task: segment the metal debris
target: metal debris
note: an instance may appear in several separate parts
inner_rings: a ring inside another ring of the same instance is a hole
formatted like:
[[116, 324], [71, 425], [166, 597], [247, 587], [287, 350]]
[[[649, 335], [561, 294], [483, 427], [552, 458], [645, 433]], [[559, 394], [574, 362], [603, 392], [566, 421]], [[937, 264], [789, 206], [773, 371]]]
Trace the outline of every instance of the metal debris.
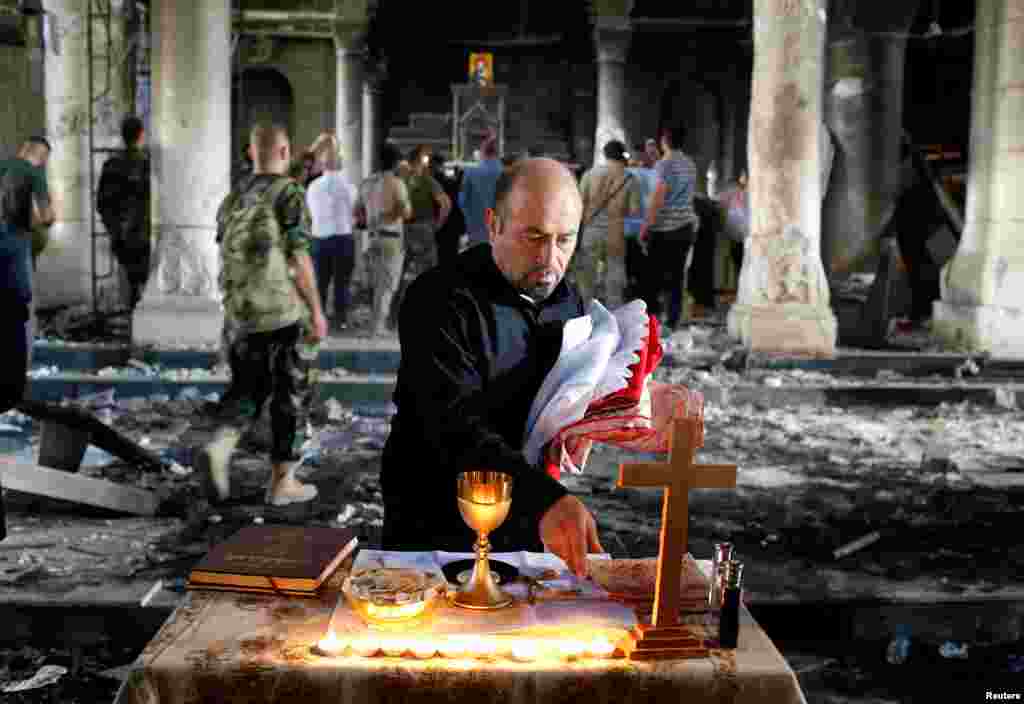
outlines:
[[873, 531], [834, 550], [833, 555], [835, 559], [840, 559], [860, 550], [878, 541], [881, 537], [880, 531]]

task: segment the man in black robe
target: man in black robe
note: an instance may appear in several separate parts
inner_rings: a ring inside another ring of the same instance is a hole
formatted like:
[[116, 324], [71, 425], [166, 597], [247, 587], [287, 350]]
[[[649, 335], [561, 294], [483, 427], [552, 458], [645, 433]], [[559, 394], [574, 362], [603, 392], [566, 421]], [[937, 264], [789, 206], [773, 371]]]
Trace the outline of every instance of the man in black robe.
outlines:
[[522, 453], [527, 416], [537, 391], [559, 355], [563, 323], [584, 313], [578, 292], [563, 277], [576, 246], [582, 205], [574, 177], [564, 166], [550, 159], [528, 159], [511, 166], [499, 178], [494, 209], [485, 211], [490, 241], [463, 252], [450, 267], [439, 267], [423, 273], [411, 286], [398, 323], [402, 357], [394, 399], [398, 409], [384, 452], [381, 479], [385, 506], [384, 549], [470, 551], [476, 535], [462, 521], [456, 502], [456, 475], [467, 470], [497, 470], [513, 476], [511, 512], [503, 525], [489, 535], [493, 551], [551, 549], [578, 575], [586, 573], [585, 553], [602, 551], [593, 517], [582, 503], [540, 467], [529, 464]]

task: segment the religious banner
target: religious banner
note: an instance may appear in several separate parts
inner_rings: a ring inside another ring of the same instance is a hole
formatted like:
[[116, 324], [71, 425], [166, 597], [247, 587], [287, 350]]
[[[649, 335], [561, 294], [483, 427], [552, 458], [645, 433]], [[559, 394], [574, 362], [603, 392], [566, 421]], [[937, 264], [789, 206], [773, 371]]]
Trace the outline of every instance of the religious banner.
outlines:
[[490, 53], [484, 53], [474, 52], [470, 54], [469, 63], [469, 76], [470, 82], [483, 86], [490, 86], [493, 82], [493, 55]]

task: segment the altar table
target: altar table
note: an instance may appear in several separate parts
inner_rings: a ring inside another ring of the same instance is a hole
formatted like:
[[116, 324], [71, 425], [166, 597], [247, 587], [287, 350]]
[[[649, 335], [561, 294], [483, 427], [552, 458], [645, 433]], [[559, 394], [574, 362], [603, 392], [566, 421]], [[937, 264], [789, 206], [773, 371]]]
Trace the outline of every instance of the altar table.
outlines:
[[428, 659], [347, 656], [323, 657], [312, 649], [324, 636], [350, 563], [344, 564], [325, 586], [320, 597], [312, 599], [226, 592], [190, 592], [143, 651], [118, 694], [115, 704], [235, 704], [316, 704], [449, 702], [456, 704], [538, 704], [542, 703], [627, 704], [631, 702], [745, 704], [806, 704], [795, 675], [771, 641], [744, 607], [737, 650], [712, 650], [708, 658], [639, 663], [623, 659], [591, 659], [518, 663], [510, 660]]

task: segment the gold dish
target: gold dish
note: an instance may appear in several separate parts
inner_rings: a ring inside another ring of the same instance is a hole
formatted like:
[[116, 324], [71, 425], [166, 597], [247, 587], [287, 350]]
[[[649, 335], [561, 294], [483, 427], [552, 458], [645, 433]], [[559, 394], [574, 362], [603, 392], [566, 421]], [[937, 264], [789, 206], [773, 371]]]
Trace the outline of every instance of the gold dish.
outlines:
[[438, 603], [443, 600], [447, 589], [447, 583], [443, 576], [437, 573], [405, 568], [384, 568], [380, 567], [359, 570], [349, 575], [342, 584], [342, 590], [354, 611], [370, 626], [401, 626], [428, 618]]

